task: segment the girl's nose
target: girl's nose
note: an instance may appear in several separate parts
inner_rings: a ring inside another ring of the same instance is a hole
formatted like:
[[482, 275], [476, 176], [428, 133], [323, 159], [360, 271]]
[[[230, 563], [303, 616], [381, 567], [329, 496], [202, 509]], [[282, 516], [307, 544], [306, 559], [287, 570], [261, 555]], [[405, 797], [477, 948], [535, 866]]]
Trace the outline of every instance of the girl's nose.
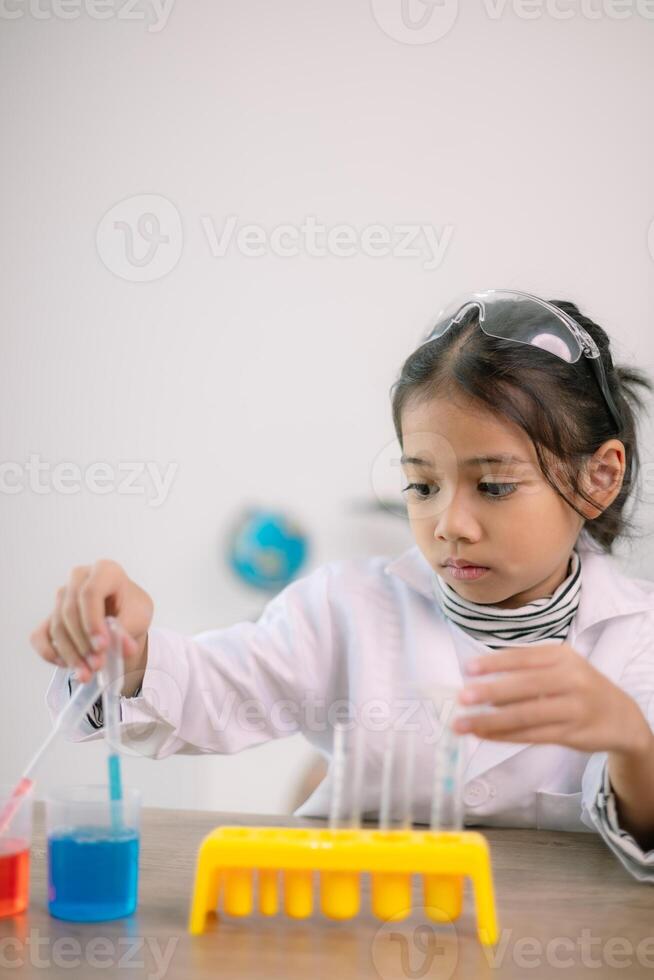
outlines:
[[454, 540], [458, 538], [464, 538], [474, 541], [479, 535], [479, 525], [470, 502], [463, 499], [463, 494], [460, 492], [452, 494], [451, 498], [436, 517], [434, 529], [434, 537], [438, 539]]

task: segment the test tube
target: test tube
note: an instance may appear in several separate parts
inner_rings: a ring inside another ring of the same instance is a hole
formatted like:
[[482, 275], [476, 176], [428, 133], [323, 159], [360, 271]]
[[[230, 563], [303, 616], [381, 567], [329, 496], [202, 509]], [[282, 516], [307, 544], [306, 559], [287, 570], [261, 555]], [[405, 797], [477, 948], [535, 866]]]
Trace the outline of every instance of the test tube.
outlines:
[[402, 797], [400, 823], [403, 829], [410, 829], [412, 825], [412, 814], [415, 764], [415, 730], [406, 728], [403, 738], [404, 760], [402, 788]]
[[124, 672], [121, 641], [122, 636], [120, 625], [114, 617], [108, 616], [106, 621], [110, 636], [110, 645], [107, 651], [105, 667], [101, 671], [103, 715], [106, 740], [109, 748], [108, 767], [109, 792], [112, 803], [112, 820], [115, 827], [122, 823], [122, 784], [120, 764], [120, 691]]
[[[348, 740], [345, 724], [337, 721], [334, 725], [333, 750], [331, 769], [332, 776], [329, 821], [330, 831], [337, 831], [346, 826], [344, 815], [344, 806], [346, 779], [349, 785], [352, 781], [352, 767], [356, 762], [356, 751], [353, 757], [352, 744], [356, 744], [355, 731], [351, 731]], [[360, 906], [360, 873], [355, 870], [341, 869], [325, 870], [320, 873], [320, 901], [322, 912], [333, 918], [347, 918], [357, 914]], [[346, 838], [352, 836], [352, 830], [343, 832]], [[354, 808], [351, 808], [350, 822], [353, 818]]]
[[349, 754], [352, 791], [352, 802], [350, 812], [350, 827], [355, 829], [360, 827], [362, 814], [364, 765], [365, 759], [365, 730], [362, 725], [357, 725], [350, 732], [350, 750]]
[[341, 825], [343, 814], [343, 801], [344, 793], [346, 760], [345, 745], [345, 729], [342, 722], [337, 721], [334, 725], [332, 764], [332, 776], [329, 821], [329, 829], [336, 829]]
[[396, 732], [395, 728], [391, 724], [387, 730], [383, 754], [381, 792], [379, 815], [379, 830], [387, 830], [391, 827], [392, 789]]
[[[461, 831], [463, 825], [463, 782], [464, 754], [463, 749], [465, 736], [460, 736], [451, 729], [452, 720], [458, 713], [456, 706], [456, 692], [451, 689], [440, 689], [437, 693], [435, 700], [439, 700], [441, 709], [440, 717], [442, 728], [434, 749], [434, 760], [430, 830], [436, 834]], [[461, 912], [463, 900], [464, 878], [463, 874], [446, 874], [433, 873], [423, 876], [423, 902], [430, 918], [442, 922], [452, 922], [457, 919]], [[442, 717], [447, 707], [447, 717]]]
[[434, 757], [432, 797], [430, 824], [431, 830], [450, 829], [461, 829], [463, 822], [462, 785], [463, 781], [463, 756], [461, 738], [446, 723], [435, 746]]
[[[381, 793], [379, 815], [379, 829], [388, 829], [394, 824], [403, 829], [411, 829], [412, 819], [415, 761], [415, 731], [411, 729], [397, 729], [391, 725], [387, 732], [383, 755]], [[393, 799], [397, 796], [397, 805], [393, 807]], [[400, 768], [400, 761], [404, 763]]]

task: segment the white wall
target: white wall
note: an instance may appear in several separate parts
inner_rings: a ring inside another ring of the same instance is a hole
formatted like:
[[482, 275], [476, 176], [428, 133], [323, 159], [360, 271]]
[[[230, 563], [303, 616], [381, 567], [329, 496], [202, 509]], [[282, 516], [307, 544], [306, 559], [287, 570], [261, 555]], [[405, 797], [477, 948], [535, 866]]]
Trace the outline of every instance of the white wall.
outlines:
[[[652, 22], [636, 11], [620, 21], [606, 12], [594, 20], [571, 0], [565, 21], [546, 11], [536, 20], [476, 0], [465, 5], [445, 37], [420, 44], [419, 32], [399, 29], [398, 2], [177, 0], [163, 29], [149, 31], [150, 21], [126, 19], [118, 0], [109, 19], [97, 20], [81, 4], [75, 20], [52, 16], [51, 0], [41, 0], [40, 16], [19, 0], [0, 15], [3, 288], [0, 292], [2, 459], [23, 466], [31, 453], [48, 462], [151, 461], [179, 466], [170, 496], [157, 508], [141, 496], [123, 494], [1, 493], [2, 658], [0, 781], [11, 781], [49, 726], [42, 699], [50, 672], [31, 651], [27, 638], [74, 564], [110, 556], [156, 598], [156, 623], [190, 633], [257, 614], [262, 600], [238, 585], [223, 562], [219, 543], [244, 501], [286, 507], [311, 529], [314, 548], [309, 569], [336, 556], [397, 552], [412, 542], [402, 521], [349, 512], [350, 499], [367, 495], [374, 457], [393, 436], [387, 389], [438, 307], [465, 288], [504, 285], [575, 301], [615, 337], [616, 356], [653, 369], [654, 263], [647, 236], [653, 218]], [[142, 785], [148, 803], [271, 811], [283, 810], [309, 748], [296, 737], [230, 758], [127, 759], [130, 779]], [[214, 258], [201, 223], [209, 215], [219, 234], [229, 215], [268, 229], [313, 217], [327, 226], [427, 224], [452, 235], [439, 265], [425, 269], [426, 256], [247, 256], [234, 249]], [[111, 242], [95, 234], [107, 209], [134, 195], [160, 195], [175, 206], [182, 226], [160, 253], [180, 257], [169, 273], [151, 282], [130, 281], [109, 270]], [[60, 780], [100, 778], [101, 745], [65, 745], [54, 751], [41, 788]], [[651, 578], [654, 564], [644, 539], [631, 559], [632, 568]], [[651, 457], [651, 431], [646, 426], [643, 456]], [[450, 1], [433, 16], [456, 12]]]

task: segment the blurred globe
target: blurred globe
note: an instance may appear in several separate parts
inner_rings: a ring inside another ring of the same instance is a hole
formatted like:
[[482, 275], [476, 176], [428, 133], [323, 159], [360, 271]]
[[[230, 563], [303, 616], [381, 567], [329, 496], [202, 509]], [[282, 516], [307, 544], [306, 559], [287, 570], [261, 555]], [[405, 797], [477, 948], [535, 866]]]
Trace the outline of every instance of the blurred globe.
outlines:
[[295, 521], [282, 513], [260, 510], [248, 510], [238, 520], [228, 550], [228, 561], [235, 573], [247, 584], [263, 590], [277, 590], [283, 588], [294, 578], [305, 561], [308, 549], [308, 537]]

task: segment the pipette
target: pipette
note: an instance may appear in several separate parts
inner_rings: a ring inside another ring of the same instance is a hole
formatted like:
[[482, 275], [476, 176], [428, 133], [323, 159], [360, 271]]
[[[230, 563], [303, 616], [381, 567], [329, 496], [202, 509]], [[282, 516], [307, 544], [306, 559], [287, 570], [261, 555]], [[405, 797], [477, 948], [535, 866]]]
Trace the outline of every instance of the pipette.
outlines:
[[68, 702], [56, 718], [53, 727], [24, 770], [0, 816], [0, 833], [4, 833], [22, 801], [33, 786], [35, 773], [46, 751], [60, 731], [86, 714], [97, 699], [100, 692], [100, 683], [98, 677], [95, 673], [88, 682], [79, 686], [72, 695]]

